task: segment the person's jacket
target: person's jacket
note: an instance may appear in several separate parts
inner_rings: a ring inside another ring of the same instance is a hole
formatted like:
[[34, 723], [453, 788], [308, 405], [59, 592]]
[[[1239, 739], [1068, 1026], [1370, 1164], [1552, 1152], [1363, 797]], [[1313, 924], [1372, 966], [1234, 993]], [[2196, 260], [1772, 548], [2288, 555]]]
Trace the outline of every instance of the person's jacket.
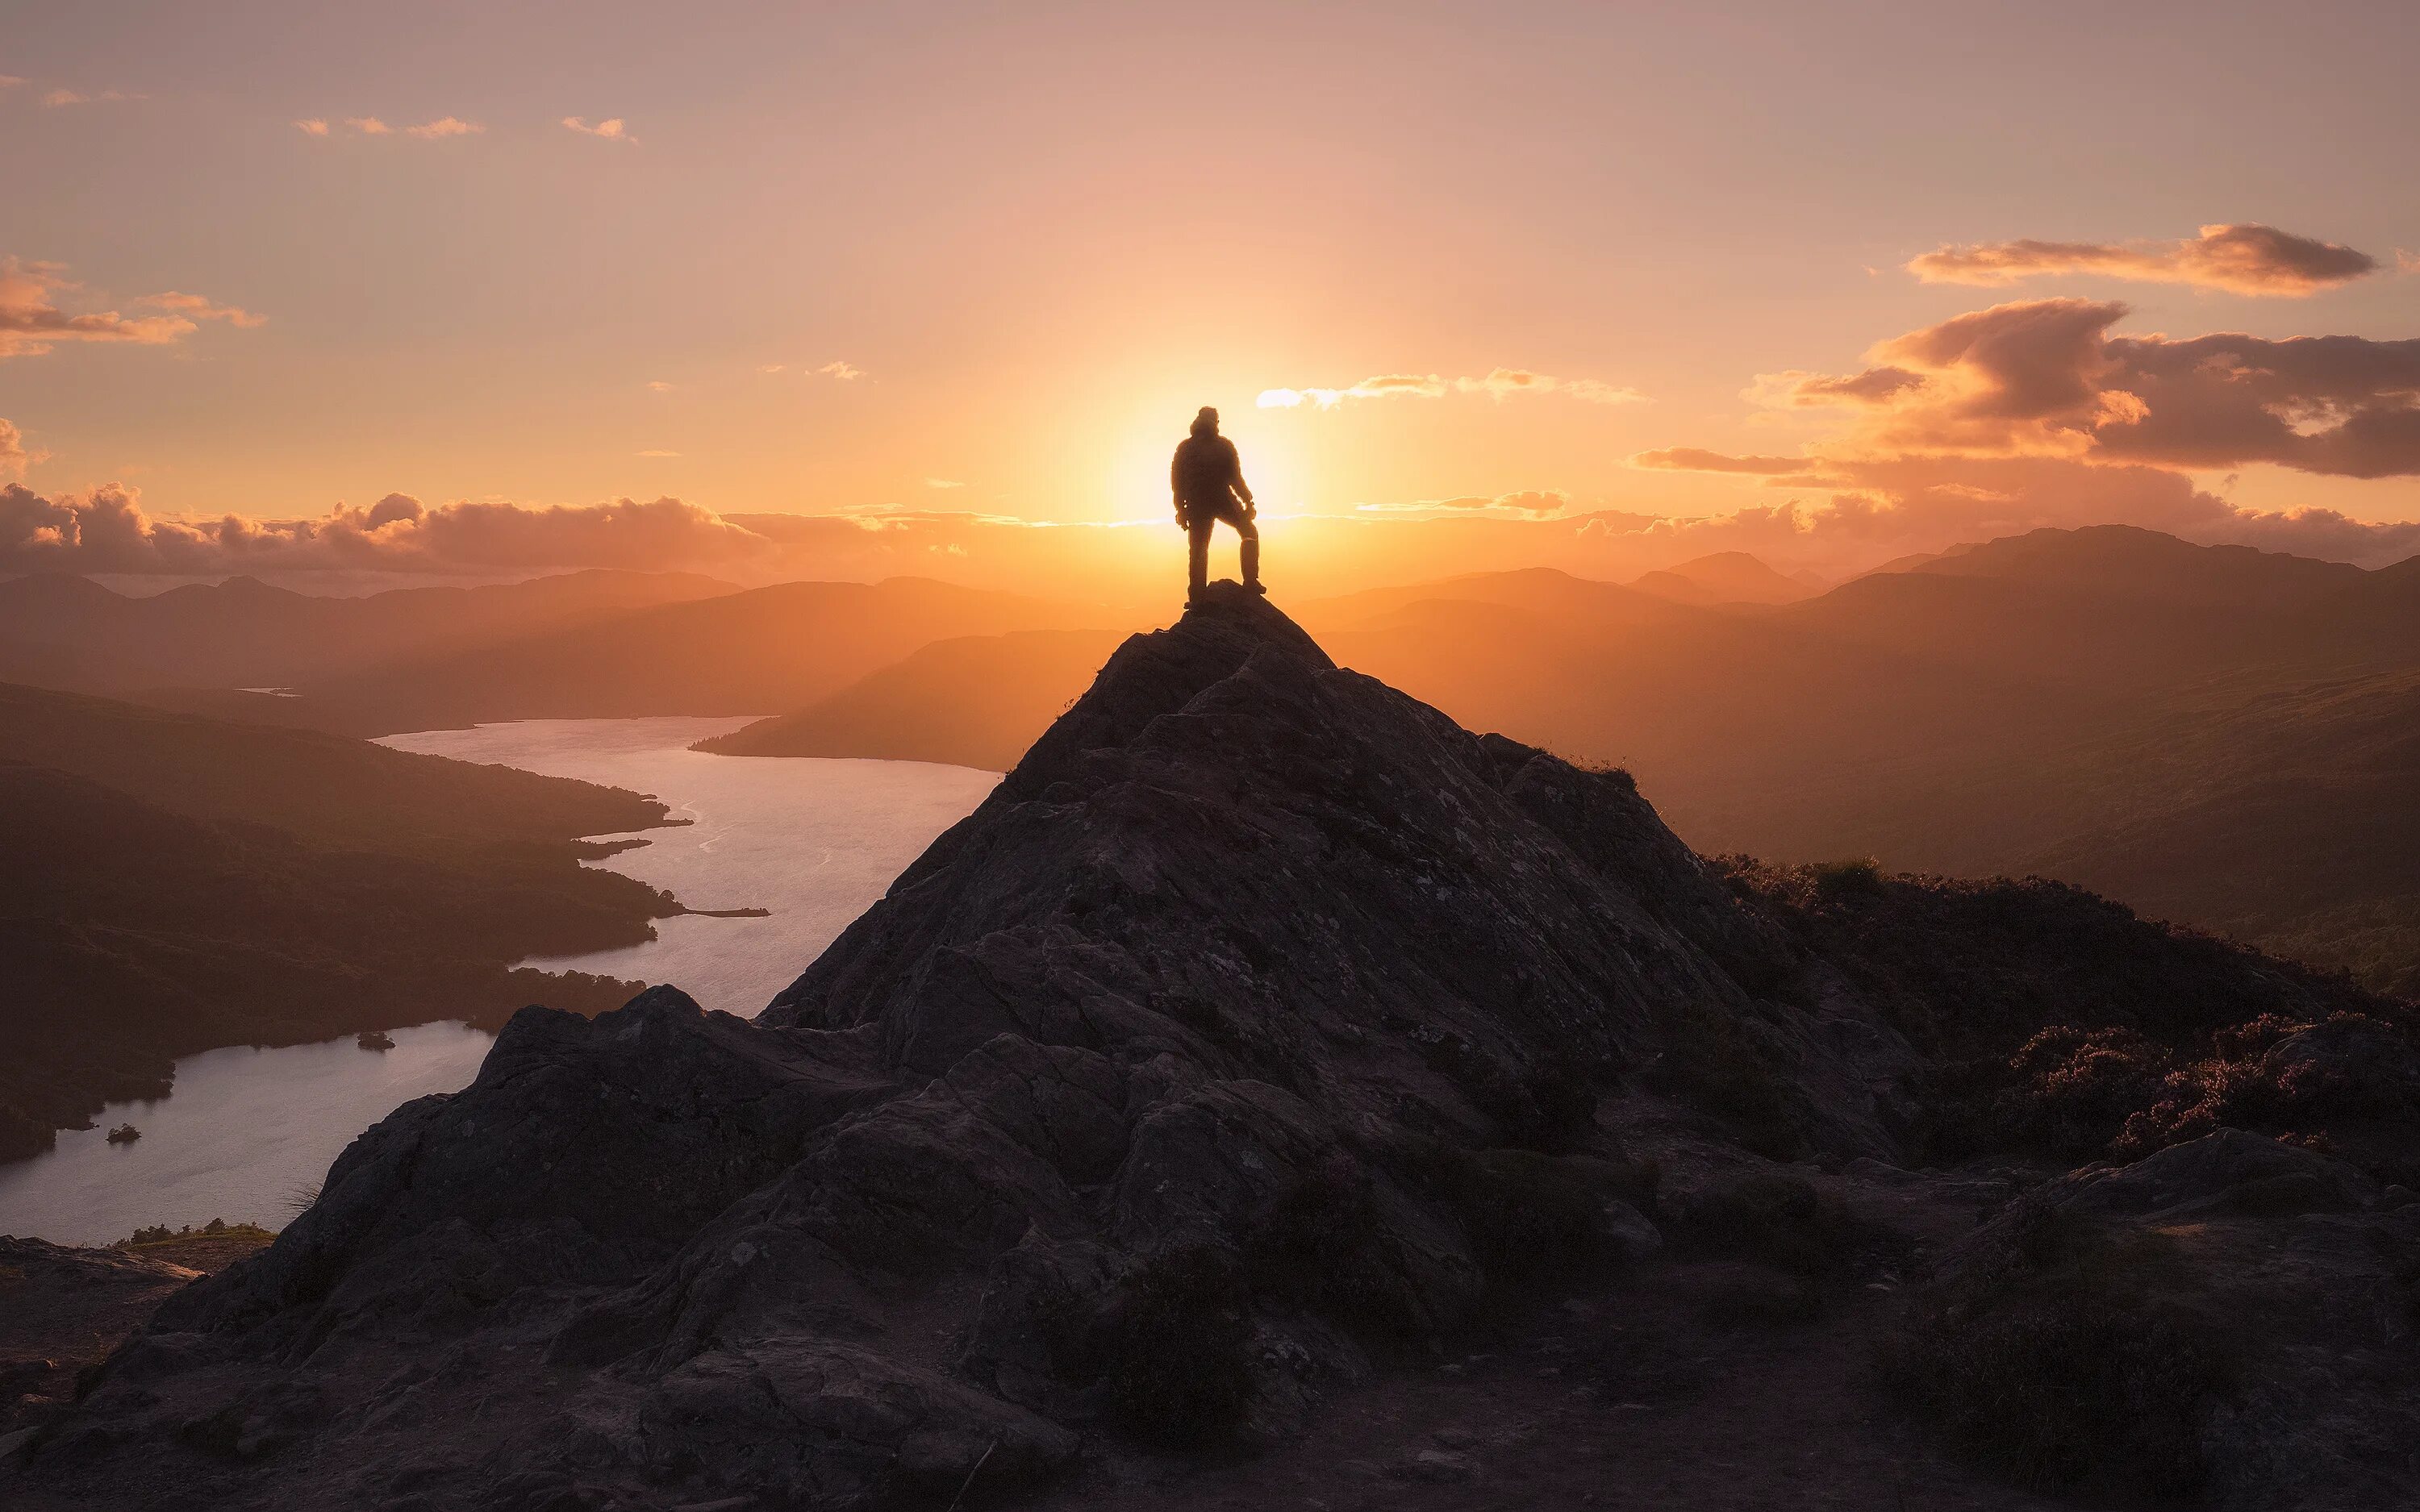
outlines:
[[1171, 466], [1171, 486], [1176, 501], [1186, 509], [1201, 509], [1214, 514], [1231, 510], [1237, 499], [1249, 506], [1252, 498], [1241, 476], [1237, 450], [1230, 440], [1216, 434], [1189, 436], [1176, 447]]

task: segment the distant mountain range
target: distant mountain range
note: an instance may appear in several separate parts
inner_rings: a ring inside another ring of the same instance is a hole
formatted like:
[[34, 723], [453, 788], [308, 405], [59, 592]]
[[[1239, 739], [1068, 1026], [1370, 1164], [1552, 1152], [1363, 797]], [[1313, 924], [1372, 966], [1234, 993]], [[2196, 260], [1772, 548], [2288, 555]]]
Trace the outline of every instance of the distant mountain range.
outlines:
[[397, 658], [301, 684], [302, 698], [348, 711], [380, 733], [513, 718], [752, 714], [799, 708], [939, 639], [1080, 626], [1088, 611], [1047, 601], [901, 577], [877, 583], [799, 582], [644, 608], [582, 624], [490, 640], [478, 645]]
[[149, 596], [126, 596], [83, 578], [40, 574], [0, 582], [0, 682], [117, 694], [168, 687], [208, 689], [282, 688], [382, 662], [487, 643], [639, 608], [731, 594], [733, 585], [691, 574], [593, 570], [497, 586], [408, 588], [360, 597], [312, 596], [238, 577], [214, 585], [190, 584]]
[[[2013, 537], [1900, 563], [1823, 593], [1731, 559], [1714, 559], [1622, 587], [1537, 568], [1382, 590], [1300, 606], [1298, 615], [1343, 662], [1429, 700], [1462, 722], [1635, 771], [1694, 845], [1796, 862], [1870, 855], [1892, 866], [1958, 874], [2040, 873], [2092, 886], [2152, 914], [2223, 930], [2400, 992], [2420, 991], [2420, 874], [2410, 867], [2420, 819], [2420, 563], [2374, 571], [2236, 548], [2200, 548], [2151, 531], [2106, 527]], [[719, 738], [708, 748], [738, 753], [907, 756], [1006, 767], [1092, 673], [1115, 638], [1105, 633], [1030, 641], [994, 638], [931, 647], [790, 716]]]
[[[2375, 571], [2113, 526], [2031, 533], [1900, 561], [1825, 592], [1736, 552], [1688, 562], [1620, 586], [1544, 569], [1481, 574], [1290, 606], [1341, 660], [1435, 703], [1459, 721], [1637, 772], [1678, 830], [1699, 848], [1801, 861], [1870, 855], [1892, 866], [1962, 874], [2040, 872], [2098, 887], [2150, 912], [2228, 931], [2399, 991], [2420, 990], [2420, 886], [2401, 861], [2420, 827], [2420, 560]], [[732, 755], [890, 756], [1004, 769], [1083, 687], [1130, 625], [1117, 612], [908, 579], [711, 593], [706, 580], [585, 575], [523, 586], [523, 620], [508, 631], [378, 653], [324, 651], [289, 698], [226, 691], [271, 682], [265, 663], [245, 663], [244, 681], [145, 697], [260, 719], [365, 733], [514, 717], [787, 712], [705, 745]], [[29, 655], [9, 602], [92, 600], [93, 584], [0, 583], [0, 666]], [[109, 642], [120, 663], [166, 668], [169, 652], [127, 630]], [[187, 600], [237, 612], [266, 591], [227, 585]], [[526, 624], [536, 604], [582, 603], [573, 622]], [[191, 631], [195, 643], [238, 644], [233, 631]], [[656, 601], [602, 609], [610, 594]]]

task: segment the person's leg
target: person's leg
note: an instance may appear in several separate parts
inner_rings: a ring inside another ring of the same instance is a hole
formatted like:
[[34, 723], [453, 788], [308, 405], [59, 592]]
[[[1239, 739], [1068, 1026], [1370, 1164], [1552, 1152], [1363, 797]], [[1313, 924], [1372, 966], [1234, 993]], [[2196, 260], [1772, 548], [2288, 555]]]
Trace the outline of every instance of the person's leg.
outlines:
[[1206, 583], [1208, 548], [1216, 518], [1206, 511], [1196, 511], [1188, 524], [1188, 568], [1189, 596], [1199, 596]]
[[1231, 520], [1240, 538], [1240, 566], [1246, 588], [1260, 590], [1259, 572], [1260, 539], [1256, 524], [1252, 519], [1239, 515]]

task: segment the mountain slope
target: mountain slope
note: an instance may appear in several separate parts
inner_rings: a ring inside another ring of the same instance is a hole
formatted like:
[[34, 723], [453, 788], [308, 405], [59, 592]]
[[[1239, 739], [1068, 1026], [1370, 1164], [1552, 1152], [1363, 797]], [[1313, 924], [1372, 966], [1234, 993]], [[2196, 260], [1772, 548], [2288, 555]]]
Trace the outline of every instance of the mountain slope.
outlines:
[[[450, 1506], [921, 1505], [1071, 1480], [1058, 1504], [1095, 1505], [1178, 1473], [1164, 1456], [1277, 1445], [1341, 1395], [1369, 1393], [1362, 1422], [1389, 1423], [1409, 1390], [1477, 1404], [1495, 1389], [1431, 1369], [1450, 1340], [1478, 1345], [1549, 1299], [1582, 1291], [1565, 1320], [1665, 1309], [1707, 1394], [1727, 1389], [1690, 1288], [1788, 1283], [1785, 1305], [1868, 1329], [1925, 1246], [1967, 1235], [2009, 1183], [1900, 1168], [1955, 1138], [2001, 1159], [2131, 1140], [2130, 1201], [2105, 1210], [2061, 1185], [2060, 1236], [2214, 1202], [2192, 1242], [2299, 1248], [2282, 1281], [2239, 1273], [2236, 1397], [2224, 1489], [2257, 1492], [2261, 1465], [2294, 1465], [2306, 1508], [2378, 1504], [2412, 1489], [2409, 1468], [2358, 1451], [2393, 1426], [2413, 1367], [2278, 1303], [2291, 1287], [2381, 1287], [2409, 1222], [2368, 1173], [2157, 1103], [2166, 1057], [2226, 1057], [2212, 1085], [2303, 1094], [2228, 1110], [2229, 1120], [2349, 1143], [2370, 1118], [2389, 1175], [2409, 1175], [2412, 1112], [2320, 1093], [2335, 1068], [2420, 1059], [2394, 1006], [2055, 887], [1955, 887], [1865, 875], [1716, 872], [1682, 846], [1629, 782], [1453, 723], [1328, 656], [1266, 602], [1223, 586], [1169, 630], [1131, 639], [976, 812], [946, 834], [755, 1023], [702, 1011], [667, 988], [592, 1022], [535, 1010], [514, 1017], [471, 1088], [405, 1106], [345, 1152], [318, 1202], [265, 1253], [178, 1295], [36, 1443], [20, 1478], [34, 1493], [107, 1503], [151, 1485], [229, 1504], [379, 1504], [406, 1494]], [[1613, 1333], [1553, 1367], [1555, 1395], [1632, 1403], [1655, 1342]], [[1795, 1396], [1856, 1400], [1843, 1431], [1887, 1417], [1864, 1350], [1828, 1347]], [[1398, 1447], [1411, 1479], [1467, 1504], [1475, 1458]], [[1925, 1472], [1942, 1504], [2032, 1506], [1947, 1468]], [[1484, 1452], [1570, 1466], [1601, 1445], [1512, 1438]], [[2144, 1077], [2090, 1088], [2088, 1120], [2049, 1116], [2113, 1055]], [[2215, 1407], [2183, 1373], [2158, 1405], [2199, 1428]], [[1271, 1504], [1308, 1484], [1237, 1472], [1239, 1504]], [[2120, 1035], [2074, 1068], [2040, 1045], [2059, 1036]], [[1788, 1448], [1771, 1469], [1801, 1483], [1829, 1445]], [[2343, 1242], [2304, 1244], [2309, 1211], [2327, 1211]], [[2107, 1463], [2138, 1455], [2120, 1410]], [[2178, 1249], [2164, 1276], [2200, 1277], [2198, 1252]], [[1975, 1117], [1995, 1096], [2040, 1118]], [[1845, 1174], [1769, 1163], [1806, 1154]]]
[[652, 936], [649, 919], [676, 911], [670, 899], [625, 876], [581, 868], [570, 845], [489, 844], [468, 860], [326, 848], [277, 830], [206, 824], [66, 773], [0, 763], [0, 1160], [48, 1149], [55, 1129], [85, 1126], [104, 1102], [166, 1096], [177, 1057], [228, 1044], [286, 1044], [451, 1016], [492, 1025], [531, 1000], [593, 1012], [627, 997], [631, 983], [511, 968], [526, 954], [571, 954], [640, 943]]
[[337, 735], [218, 720], [95, 697], [0, 685], [0, 758], [82, 776], [141, 799], [208, 822], [265, 825], [333, 844], [405, 851], [567, 841], [581, 836], [627, 832], [664, 823], [664, 806], [634, 794], [571, 780], [407, 753]]
[[1785, 604], [1814, 596], [1819, 590], [1780, 573], [1749, 553], [1732, 551], [1712, 554], [1643, 575], [1630, 583], [1632, 589], [1679, 602], [1711, 605], [1729, 604]]
[[571, 628], [532, 635], [303, 684], [303, 694], [352, 714], [380, 733], [519, 718], [755, 714], [800, 708], [934, 640], [963, 636], [1080, 626], [1088, 617], [1077, 609], [1016, 595], [960, 588], [926, 579], [897, 578], [878, 583], [795, 582], [616, 615]]
[[450, 1016], [491, 1021], [533, 999], [592, 1011], [619, 999], [628, 984], [510, 969], [524, 955], [575, 953], [643, 942], [677, 903], [626, 876], [583, 867], [582, 836], [644, 829], [666, 822], [663, 804], [623, 790], [411, 754], [331, 735], [225, 723], [85, 696], [0, 686], [0, 1161], [49, 1149], [54, 1129], [80, 1126], [107, 1100], [165, 1094], [176, 1057], [229, 1043], [288, 1043]]
[[124, 596], [81, 578], [42, 573], [0, 583], [0, 681], [122, 695], [165, 687], [217, 689], [282, 687], [371, 664], [510, 637], [621, 610], [732, 594], [734, 585], [691, 574], [627, 572], [598, 569], [490, 586], [398, 589], [357, 598], [303, 594], [239, 577], [215, 585], [188, 584], [147, 597]]
[[850, 757], [934, 762], [993, 770], [1009, 768], [1089, 682], [1124, 632], [1065, 629], [934, 641], [799, 712], [769, 718], [699, 743], [694, 748], [723, 755], [783, 757]]

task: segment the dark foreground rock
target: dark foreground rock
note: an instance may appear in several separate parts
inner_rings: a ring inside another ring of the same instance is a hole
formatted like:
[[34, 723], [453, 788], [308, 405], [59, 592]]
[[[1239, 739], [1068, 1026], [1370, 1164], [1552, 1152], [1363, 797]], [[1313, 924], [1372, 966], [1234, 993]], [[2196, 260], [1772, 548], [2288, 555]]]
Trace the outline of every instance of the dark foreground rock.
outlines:
[[[1133, 639], [994, 793], [752, 1025], [659, 988], [594, 1021], [532, 1009], [512, 1020], [471, 1088], [401, 1108], [336, 1162], [318, 1202], [261, 1256], [176, 1295], [15, 1467], [22, 1493], [61, 1505], [559, 1509], [973, 1504], [1057, 1481], [1089, 1496], [1133, 1456], [1272, 1449], [1307, 1431], [1323, 1399], [1470, 1347], [1573, 1291], [1620, 1299], [1622, 1274], [1680, 1267], [1710, 1328], [1802, 1327], [1880, 1292], [2031, 1178], [1909, 1173], [1934, 1131], [1924, 1100], [1939, 1071], [1925, 991], [1863, 959], [1834, 961], [1787, 899], [1709, 869], [1665, 828], [1627, 779], [1457, 728], [1432, 709], [1342, 669], [1264, 601], [1225, 592], [1165, 632]], [[2321, 1195], [2241, 1208], [2248, 1250], [2313, 1214], [2358, 1217], [2383, 1257], [2403, 1242], [2399, 1209], [2372, 1177], [2305, 1151]], [[2321, 988], [2225, 952], [2196, 966], [2287, 1013], [2335, 1007]], [[1465, 1445], [1407, 1449], [1386, 1483], [1464, 1496], [1484, 1468]], [[2020, 971], [1999, 984], [2014, 1023], [2055, 997]], [[2308, 1308], [2285, 1322], [2296, 1351], [2334, 1348]], [[2113, 1014], [2164, 992], [2155, 968], [2111, 998]], [[2210, 1461], [2199, 1483], [2255, 1489], [2273, 1484]], [[1950, 1317], [1963, 1260], [1952, 1260], [1937, 1307]]]
[[260, 1249], [271, 1236], [256, 1228], [217, 1225], [208, 1231], [155, 1232], [158, 1238], [118, 1248], [81, 1248], [0, 1235], [0, 1465], [69, 1407], [79, 1378], [149, 1320], [163, 1300], [199, 1277]]

